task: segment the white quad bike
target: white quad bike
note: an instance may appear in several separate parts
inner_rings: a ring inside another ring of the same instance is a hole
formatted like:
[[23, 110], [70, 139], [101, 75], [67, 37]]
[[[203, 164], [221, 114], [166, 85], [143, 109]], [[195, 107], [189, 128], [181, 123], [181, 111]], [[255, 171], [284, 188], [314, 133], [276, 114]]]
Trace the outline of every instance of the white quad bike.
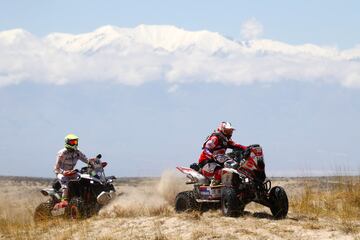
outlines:
[[178, 170], [185, 174], [190, 179], [186, 184], [193, 184], [194, 188], [190, 191], [186, 191], [178, 193], [175, 200], [175, 211], [182, 212], [191, 210], [204, 211], [210, 208], [221, 208], [222, 212], [225, 216], [236, 217], [242, 215], [246, 205], [251, 202], [255, 202], [263, 205], [269, 207], [275, 219], [281, 219], [286, 217], [288, 212], [288, 200], [286, 192], [282, 187], [278, 186], [271, 188], [271, 181], [265, 177], [265, 167], [262, 149], [260, 145], [255, 144], [248, 147], [247, 151], [239, 150], [234, 150], [228, 154], [230, 164], [224, 164], [222, 171], [221, 185], [211, 186], [209, 179], [202, 175], [193, 164], [192, 168], [182, 167], [177, 167]]
[[84, 167], [79, 171], [77, 170], [72, 173], [75, 177], [68, 183], [69, 197], [69, 203], [67, 207], [58, 209], [55, 207], [61, 200], [62, 192], [61, 185], [58, 179], [55, 179], [51, 188], [42, 189], [41, 193], [45, 196], [49, 197], [48, 201], [39, 204], [35, 210], [34, 217], [34, 221], [37, 222], [61, 216], [72, 219], [79, 219], [91, 216], [99, 211], [101, 207], [109, 203], [116, 196], [114, 187], [112, 183], [115, 178], [114, 176], [105, 177], [104, 167], [108, 164], [100, 160], [102, 154], [98, 154], [93, 164]]

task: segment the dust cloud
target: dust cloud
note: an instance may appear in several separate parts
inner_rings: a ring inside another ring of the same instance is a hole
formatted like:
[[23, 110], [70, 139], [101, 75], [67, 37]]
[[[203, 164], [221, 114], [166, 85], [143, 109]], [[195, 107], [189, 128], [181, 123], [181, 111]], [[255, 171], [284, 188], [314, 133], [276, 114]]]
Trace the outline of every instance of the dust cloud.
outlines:
[[145, 180], [134, 186], [126, 184], [119, 186], [116, 190], [122, 194], [99, 212], [100, 216], [113, 217], [125, 217], [144, 216], [167, 215], [173, 212], [173, 206], [176, 195], [179, 191], [180, 192], [190, 188], [186, 186], [184, 177], [182, 177], [177, 172], [170, 170], [165, 170], [159, 180], [156, 179], [152, 180]]

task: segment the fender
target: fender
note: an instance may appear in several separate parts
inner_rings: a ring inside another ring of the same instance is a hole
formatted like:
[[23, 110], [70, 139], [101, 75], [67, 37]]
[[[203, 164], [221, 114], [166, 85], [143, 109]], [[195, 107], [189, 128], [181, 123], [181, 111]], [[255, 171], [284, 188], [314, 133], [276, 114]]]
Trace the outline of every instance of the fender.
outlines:
[[116, 196], [115, 192], [113, 191], [108, 192], [102, 191], [97, 197], [97, 201], [100, 205], [104, 205], [108, 204], [111, 200], [115, 198]]
[[232, 168], [223, 168], [222, 171], [222, 184], [229, 187], [238, 186], [241, 182], [245, 182], [245, 183], [249, 182], [249, 178], [248, 177], [237, 170]]
[[221, 180], [222, 184], [226, 186], [232, 186], [233, 184], [233, 180], [234, 176], [240, 177], [239, 172], [232, 168], [224, 168], [222, 169]]
[[200, 184], [208, 184], [208, 179], [204, 176], [198, 172], [190, 168], [184, 167], [176, 167], [179, 171], [186, 175], [186, 177], [190, 179], [190, 182], [187, 183], [191, 184], [195, 184], [193, 183]]
[[47, 189], [42, 189], [40, 192], [45, 196], [49, 196], [54, 197], [58, 199], [60, 199], [61, 198], [58, 192], [56, 191], [52, 188], [45, 188]]
[[97, 182], [101, 184], [104, 184], [100, 179], [96, 178], [93, 177], [88, 174], [82, 174], [80, 175], [82, 179], [88, 179], [88, 180]]

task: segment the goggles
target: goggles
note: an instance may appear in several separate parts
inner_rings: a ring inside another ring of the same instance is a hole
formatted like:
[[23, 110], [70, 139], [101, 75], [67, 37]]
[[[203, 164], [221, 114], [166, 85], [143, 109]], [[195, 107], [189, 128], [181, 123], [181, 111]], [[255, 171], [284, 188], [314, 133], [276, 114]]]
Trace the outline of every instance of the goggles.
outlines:
[[68, 139], [68, 144], [72, 146], [78, 145], [78, 139], [70, 139], [69, 141]]
[[230, 128], [228, 129], [224, 129], [223, 131], [225, 135], [231, 135], [233, 133], [234, 129]]

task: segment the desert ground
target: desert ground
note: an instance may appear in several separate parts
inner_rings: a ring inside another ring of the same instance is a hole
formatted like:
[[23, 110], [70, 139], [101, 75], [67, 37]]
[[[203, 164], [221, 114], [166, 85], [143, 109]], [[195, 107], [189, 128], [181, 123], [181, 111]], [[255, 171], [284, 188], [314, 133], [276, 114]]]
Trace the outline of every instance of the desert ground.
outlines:
[[46, 200], [39, 190], [50, 185], [51, 179], [16, 177], [0, 177], [0, 239], [97, 239], [101, 240], [120, 239], [147, 239], [151, 240], [172, 239], [291, 239], [353, 239], [360, 240], [360, 177], [277, 178], [273, 179], [273, 186], [278, 185], [283, 186], [287, 192], [289, 200], [289, 212], [286, 219], [278, 220], [273, 219], [270, 210], [265, 207], [252, 203], [246, 206], [244, 215], [237, 218], [223, 217], [220, 210], [213, 210], [202, 213], [198, 212], [193, 212], [178, 214], [173, 210], [174, 200], [177, 193], [191, 187], [185, 184], [185, 178], [178, 175], [171, 171], [167, 171], [159, 178], [119, 178], [115, 183], [116, 189], [121, 195], [100, 211], [99, 215], [84, 220], [72, 221], [60, 218], [39, 224], [35, 224], [33, 220], [33, 211], [39, 203]]

